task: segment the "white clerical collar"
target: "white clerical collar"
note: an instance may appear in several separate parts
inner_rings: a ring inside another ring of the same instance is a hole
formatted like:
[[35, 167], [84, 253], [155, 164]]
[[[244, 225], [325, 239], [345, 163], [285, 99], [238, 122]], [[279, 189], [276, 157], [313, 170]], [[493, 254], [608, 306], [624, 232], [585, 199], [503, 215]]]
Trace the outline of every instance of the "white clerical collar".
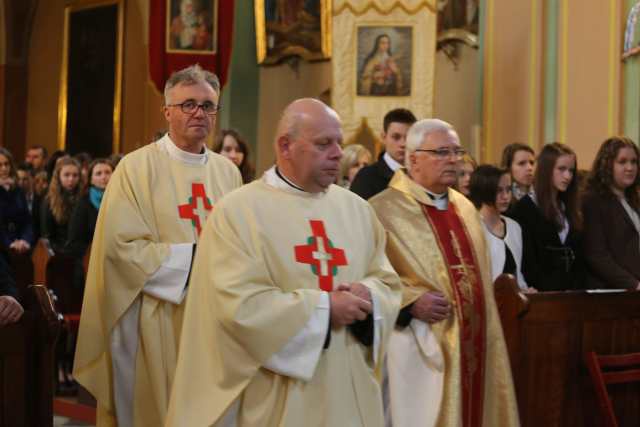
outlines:
[[277, 166], [273, 166], [264, 173], [264, 180], [266, 184], [278, 189], [286, 191], [291, 193], [305, 196], [320, 197], [324, 195], [328, 189], [324, 191], [316, 193], [307, 192], [284, 175], [281, 171], [277, 169]]
[[181, 149], [173, 142], [168, 133], [166, 133], [162, 138], [157, 141], [159, 147], [169, 154], [169, 156], [177, 160], [190, 164], [201, 165], [206, 164], [208, 157], [206, 146], [203, 151], [205, 152], [197, 154], [188, 152]]
[[389, 152], [385, 152], [383, 156], [383, 158], [388, 167], [394, 172], [403, 167], [400, 163], [393, 159], [388, 153]]
[[427, 194], [432, 200], [435, 206], [438, 210], [447, 210], [448, 208], [448, 194], [447, 192], [438, 194], [425, 189], [425, 190]]

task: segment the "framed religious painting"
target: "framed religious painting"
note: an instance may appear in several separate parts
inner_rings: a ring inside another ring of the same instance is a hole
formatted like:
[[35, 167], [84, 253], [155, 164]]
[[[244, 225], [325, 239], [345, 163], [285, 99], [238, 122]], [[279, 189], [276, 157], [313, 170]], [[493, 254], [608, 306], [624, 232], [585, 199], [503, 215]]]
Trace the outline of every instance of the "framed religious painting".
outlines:
[[357, 26], [356, 44], [357, 65], [356, 86], [357, 96], [410, 96], [412, 81], [413, 47], [413, 28], [409, 26]]
[[257, 58], [259, 64], [276, 64], [286, 57], [297, 56], [309, 61], [329, 59], [331, 54], [331, 8], [332, 0], [254, 0], [255, 14]]
[[88, 152], [95, 157], [105, 157], [120, 150], [122, 74], [122, 65], [124, 30], [124, 11], [123, 0], [77, 0], [68, 3], [65, 9], [62, 58], [58, 107], [58, 148], [73, 154], [80, 152]]
[[217, 50], [217, 40], [218, 0], [166, 0], [166, 52], [181, 54], [215, 54]]

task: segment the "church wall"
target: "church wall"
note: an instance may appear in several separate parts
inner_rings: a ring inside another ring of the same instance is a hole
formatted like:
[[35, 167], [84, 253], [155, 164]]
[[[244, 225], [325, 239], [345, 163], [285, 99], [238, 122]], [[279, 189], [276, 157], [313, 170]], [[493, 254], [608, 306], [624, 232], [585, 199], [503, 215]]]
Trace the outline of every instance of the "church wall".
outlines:
[[[6, 27], [4, 2], [0, 2], [0, 29], [3, 29], [0, 32], [0, 135], [4, 134], [4, 100], [6, 91], [5, 88], [5, 78], [6, 56], [6, 45], [5, 47], [6, 39], [4, 30]], [[2, 141], [2, 145], [4, 145], [4, 141]]]
[[559, 63], [560, 67], [558, 141], [569, 144], [576, 152], [580, 168], [589, 168], [600, 144], [608, 137], [620, 132], [619, 108], [620, 98], [620, 58], [622, 47], [620, 37], [624, 30], [620, 20], [620, 11], [615, 1], [600, 1], [598, 2], [581, 2], [581, 7], [563, 7], [560, 13], [560, 37], [566, 37], [565, 46], [559, 50], [561, 57]]
[[[504, 146], [515, 141], [525, 142], [538, 149], [544, 144], [555, 140], [569, 145], [576, 151], [580, 168], [589, 168], [601, 142], [609, 136], [622, 132], [622, 118], [625, 114], [622, 93], [622, 69], [620, 59], [626, 14], [620, 1], [615, 0], [594, 2], [545, 0], [526, 0], [515, 2], [508, 0], [487, 0], [484, 55], [483, 110], [483, 160], [498, 161]], [[625, 128], [637, 128], [637, 117], [635, 123], [624, 122]], [[548, 28], [549, 19], [557, 20], [556, 28]], [[549, 43], [557, 52], [555, 56], [548, 55]], [[552, 72], [544, 68], [551, 63]], [[545, 133], [545, 127], [553, 131]]]
[[478, 143], [475, 130], [479, 124], [477, 108], [477, 101], [479, 94], [479, 51], [464, 44], [458, 44], [459, 55], [456, 59], [457, 67], [452, 63], [442, 51], [438, 51], [436, 55], [434, 94], [434, 117], [442, 119], [450, 123], [456, 128], [462, 145], [476, 158]]
[[541, 63], [539, 55], [541, 37], [540, 30], [540, 3], [535, 0], [524, 0], [515, 2], [510, 0], [487, 0], [485, 44], [484, 48], [483, 127], [483, 146], [481, 152], [482, 162], [499, 162], [503, 147], [513, 142], [525, 142], [536, 148], [540, 145], [540, 103], [542, 91], [540, 87]]
[[[482, 161], [498, 161], [503, 147], [514, 141], [526, 142], [537, 148], [553, 139], [568, 143], [577, 151], [581, 167], [589, 167], [599, 143], [608, 136], [621, 130], [638, 128], [638, 117], [627, 114], [628, 97], [623, 96], [620, 55], [626, 10], [615, 0], [597, 2], [542, 0], [486, 0], [484, 45], [482, 51], [463, 46], [457, 71], [441, 52], [436, 55], [434, 115], [452, 122], [459, 130], [463, 144]], [[286, 64], [268, 67], [259, 66], [253, 73], [259, 81], [254, 87], [255, 95], [231, 90], [232, 115], [220, 122], [255, 135], [256, 152], [253, 157], [259, 173], [273, 163], [272, 145], [277, 121], [282, 110], [291, 100], [306, 96], [318, 97], [331, 87], [331, 65], [330, 61], [311, 63], [300, 60], [297, 71]], [[47, 0], [38, 3], [30, 44], [28, 80], [26, 145], [41, 144], [54, 151], [57, 145], [59, 80], [64, 20], [64, 0]], [[128, 152], [150, 141], [154, 133], [167, 127], [161, 114], [162, 96], [152, 85], [148, 76], [148, 4], [143, 0], [125, 1], [125, 47], [124, 52], [121, 151]], [[551, 92], [546, 90], [545, 71], [548, 13], [557, 13], [557, 55], [552, 76], [556, 84]], [[546, 113], [544, 105], [550, 100], [555, 107], [553, 131], [545, 137]], [[0, 91], [7, 66], [0, 63]], [[248, 50], [247, 38], [234, 48]], [[475, 146], [476, 133], [482, 137], [482, 143]], [[478, 103], [482, 95], [482, 111], [478, 113]]]
[[311, 63], [300, 61], [298, 71], [294, 70], [286, 64], [268, 67], [262, 67], [260, 71], [260, 87], [257, 140], [257, 170], [259, 174], [274, 163], [273, 145], [277, 123], [283, 110], [291, 101], [303, 97], [319, 97], [324, 92], [331, 87], [331, 63], [327, 61]]
[[58, 107], [59, 87], [63, 41], [64, 17], [64, 0], [39, 1], [36, 12], [29, 50], [28, 79], [27, 127], [26, 134], [26, 146], [41, 145], [47, 148], [50, 153], [57, 149], [58, 115]]
[[[48, 148], [50, 152], [57, 149], [59, 83], [63, 48], [64, 10], [65, 0], [50, 0], [39, 3], [32, 32], [29, 59], [29, 84], [26, 145], [40, 144]], [[148, 77], [148, 45], [146, 33], [148, 27], [142, 23], [148, 21], [148, 9], [138, 1], [126, 1], [125, 6], [125, 39], [123, 57], [123, 81], [121, 121], [122, 128], [120, 151], [129, 152], [149, 142], [155, 132], [167, 128], [161, 112], [162, 98], [158, 91], [154, 89]]]

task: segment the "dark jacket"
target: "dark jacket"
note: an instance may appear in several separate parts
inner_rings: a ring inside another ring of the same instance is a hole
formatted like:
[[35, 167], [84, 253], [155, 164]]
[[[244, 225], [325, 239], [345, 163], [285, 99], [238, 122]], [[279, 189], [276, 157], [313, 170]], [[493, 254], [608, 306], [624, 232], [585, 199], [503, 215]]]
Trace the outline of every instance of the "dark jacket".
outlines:
[[70, 218], [68, 228], [68, 239], [66, 252], [73, 256], [82, 257], [85, 253], [92, 241], [98, 215], [98, 211], [91, 202], [88, 194], [80, 198], [73, 211]]
[[587, 266], [587, 285], [592, 288], [630, 288], [635, 289], [640, 281], [640, 236], [624, 208], [615, 195], [586, 194], [583, 200], [584, 234], [584, 250]]
[[350, 190], [366, 200], [381, 192], [386, 189], [394, 173], [389, 167], [381, 155], [376, 163], [363, 168], [358, 172], [350, 186]]
[[8, 248], [13, 241], [20, 239], [27, 241], [32, 247], [34, 242], [32, 220], [24, 193], [21, 189], [16, 187], [8, 191], [4, 188], [0, 186], [0, 240], [4, 248]]
[[36, 244], [41, 236], [41, 223], [40, 219], [41, 207], [43, 199], [42, 197], [34, 193], [33, 198], [31, 204], [31, 211], [30, 211], [32, 222], [33, 236], [33, 240]]
[[13, 274], [9, 265], [4, 256], [0, 254], [0, 296], [8, 295], [18, 299], [18, 294], [15, 281]]
[[66, 245], [68, 233], [68, 222], [63, 224], [57, 222], [53, 214], [49, 205], [48, 197], [45, 197], [41, 206], [41, 237], [49, 240], [52, 249], [57, 253], [63, 253]]
[[547, 220], [528, 194], [516, 203], [512, 212], [512, 218], [516, 220], [522, 228], [523, 244], [522, 271], [528, 285], [535, 288], [539, 291], [552, 291], [580, 289], [585, 288], [585, 272], [584, 257], [582, 253], [581, 234], [571, 227], [564, 243], [561, 242], [556, 226], [553, 222]]

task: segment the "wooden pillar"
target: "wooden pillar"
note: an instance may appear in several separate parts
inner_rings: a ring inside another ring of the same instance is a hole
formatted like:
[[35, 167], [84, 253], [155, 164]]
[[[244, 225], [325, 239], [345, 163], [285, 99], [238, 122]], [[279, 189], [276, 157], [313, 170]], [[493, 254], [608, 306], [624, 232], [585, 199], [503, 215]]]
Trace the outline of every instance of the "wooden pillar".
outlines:
[[0, 81], [1, 92], [0, 99], [2, 118], [0, 122], [0, 129], [2, 138], [1, 145], [10, 150], [17, 161], [22, 161], [25, 151], [28, 87], [28, 57], [30, 36], [38, 0], [3, 0], [4, 14], [4, 23], [3, 27], [5, 44], [4, 49], [4, 64]]

